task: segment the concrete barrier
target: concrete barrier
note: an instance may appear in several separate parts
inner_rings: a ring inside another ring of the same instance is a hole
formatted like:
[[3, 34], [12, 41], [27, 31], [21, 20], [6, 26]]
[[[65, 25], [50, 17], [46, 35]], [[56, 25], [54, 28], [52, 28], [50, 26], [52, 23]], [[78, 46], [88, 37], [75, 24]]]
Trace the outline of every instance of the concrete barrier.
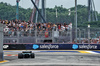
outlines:
[[0, 61], [3, 61], [4, 60], [3, 55], [3, 24], [0, 23]]

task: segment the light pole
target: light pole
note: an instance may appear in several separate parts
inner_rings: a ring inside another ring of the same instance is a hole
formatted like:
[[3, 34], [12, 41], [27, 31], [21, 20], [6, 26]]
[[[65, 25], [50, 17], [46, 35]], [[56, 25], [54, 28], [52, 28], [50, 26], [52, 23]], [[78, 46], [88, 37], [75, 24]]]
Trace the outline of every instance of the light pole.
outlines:
[[75, 41], [77, 44], [77, 0], [75, 0], [75, 11], [71, 11], [69, 8], [69, 14], [68, 14], [70, 17], [71, 13], [71, 12], [75, 12], [75, 26], [74, 24], [75, 30]]
[[17, 5], [16, 12], [16, 19], [19, 20], [19, 1], [21, 0], [16, 0]]
[[56, 24], [57, 22], [57, 18], [58, 16], [57, 11], [57, 7], [56, 10]]
[[88, 24], [88, 43], [90, 43], [90, 24]]
[[[46, 2], [45, 1], [47, 0], [42, 0], [42, 15], [44, 18], [46, 22], [46, 17], [45, 12], [46, 14], [45, 10], [46, 6], [45, 8]], [[44, 23], [44, 20], [42, 18], [42, 23]]]
[[[36, 16], [35, 27], [35, 32], [36, 44], [37, 42], [37, 23], [38, 15], [38, 11], [36, 12]], [[37, 7], [39, 7], [39, 3], [37, 3]]]
[[77, 42], [77, 0], [75, 0], [75, 15], [76, 13], [75, 18], [75, 30], [76, 34], [75, 32], [76, 36], [76, 44]]

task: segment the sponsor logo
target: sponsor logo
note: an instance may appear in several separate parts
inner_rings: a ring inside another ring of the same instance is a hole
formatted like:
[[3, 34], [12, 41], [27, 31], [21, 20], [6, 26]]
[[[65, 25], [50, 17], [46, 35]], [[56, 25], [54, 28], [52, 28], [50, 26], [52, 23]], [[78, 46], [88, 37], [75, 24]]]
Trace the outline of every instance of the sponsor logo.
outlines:
[[6, 49], [10, 46], [8, 45], [3, 45], [3, 48]]
[[89, 49], [87, 50], [92, 49], [97, 49], [97, 45], [92, 45], [88, 44], [88, 45], [83, 44], [81, 45], [73, 44], [72, 47], [74, 49], [79, 49], [77, 48], [82, 49]]
[[47, 44], [40, 45], [34, 44], [33, 47], [33, 49], [39, 49], [37, 48], [42, 49], [58, 49], [59, 47], [59, 45], [55, 45]]
[[52, 44], [47, 45], [43, 44], [45, 45], [40, 45], [40, 49], [59, 49], [59, 45], [50, 45]]
[[97, 49], [97, 45], [92, 45], [88, 44], [90, 45], [86, 45], [82, 44], [84, 45], [79, 45], [79, 49]]
[[72, 48], [74, 49], [78, 49], [78, 45], [74, 44], [73, 44]]
[[38, 49], [39, 47], [39, 45], [34, 44], [33, 47], [33, 49]]

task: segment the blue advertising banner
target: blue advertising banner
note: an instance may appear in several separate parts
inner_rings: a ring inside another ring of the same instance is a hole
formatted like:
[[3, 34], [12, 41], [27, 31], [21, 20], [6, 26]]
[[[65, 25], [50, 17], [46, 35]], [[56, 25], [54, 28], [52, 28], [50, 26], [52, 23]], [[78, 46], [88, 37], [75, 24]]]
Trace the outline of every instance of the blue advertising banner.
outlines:
[[26, 49], [25, 44], [3, 44], [3, 50], [25, 50]]
[[38, 50], [36, 49], [41, 50], [100, 50], [100, 45], [96, 44], [30, 44], [28, 45], [27, 43], [26, 48], [27, 49], [31, 49]]
[[3, 46], [4, 50], [8, 49], [9, 50], [100, 50], [100, 44], [4, 44]]

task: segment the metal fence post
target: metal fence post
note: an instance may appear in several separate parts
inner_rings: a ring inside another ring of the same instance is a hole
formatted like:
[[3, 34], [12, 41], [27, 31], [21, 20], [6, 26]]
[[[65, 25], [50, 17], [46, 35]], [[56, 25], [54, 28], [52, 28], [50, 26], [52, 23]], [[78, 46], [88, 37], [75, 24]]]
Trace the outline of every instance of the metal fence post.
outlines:
[[19, 36], [20, 32], [18, 30], [17, 32], [17, 43], [19, 43]]
[[85, 29], [83, 29], [84, 35], [84, 39], [85, 37]]
[[75, 30], [76, 34], [75, 32], [76, 36], [75, 39], [76, 37], [76, 44], [77, 42], [77, 0], [75, 0], [75, 15], [76, 13], [75, 18]]
[[81, 43], [81, 31], [78, 27], [77, 29], [79, 30], [79, 43]]
[[70, 41], [72, 44], [72, 29], [70, 29]]
[[81, 30], [79, 30], [79, 43], [81, 43]]
[[0, 61], [3, 61], [4, 60], [3, 55], [3, 24], [0, 23]]
[[55, 42], [54, 39], [54, 30], [52, 30], [52, 42], [54, 43]]
[[88, 25], [88, 43], [90, 43], [90, 25]]

